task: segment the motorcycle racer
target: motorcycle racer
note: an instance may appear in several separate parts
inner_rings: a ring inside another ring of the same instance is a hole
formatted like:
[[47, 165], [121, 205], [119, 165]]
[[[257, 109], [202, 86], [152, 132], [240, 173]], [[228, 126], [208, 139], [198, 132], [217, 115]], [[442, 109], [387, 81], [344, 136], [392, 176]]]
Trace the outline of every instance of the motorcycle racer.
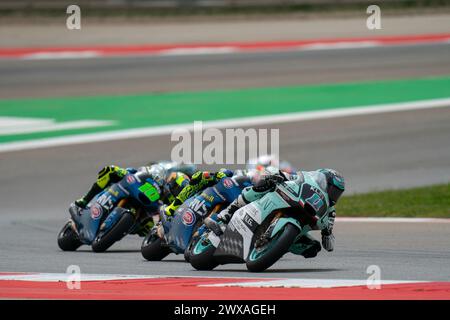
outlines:
[[217, 183], [221, 179], [225, 177], [230, 177], [234, 174], [231, 170], [225, 169], [220, 169], [218, 172], [214, 173], [206, 171], [198, 171], [193, 174], [189, 182], [177, 195], [172, 203], [164, 208], [164, 214], [169, 217], [173, 216], [174, 213], [185, 201], [196, 193], [204, 189]]
[[285, 161], [280, 162], [276, 156], [268, 154], [270, 155], [263, 155], [255, 159], [251, 159], [247, 167], [247, 171], [255, 171], [261, 173], [265, 171], [268, 167], [276, 168], [286, 173], [292, 174], [295, 173], [295, 169], [289, 162]]
[[[218, 214], [217, 220], [209, 218], [206, 218], [204, 222], [207, 227], [219, 236], [223, 233], [222, 227], [230, 221], [234, 213], [240, 208], [263, 197], [266, 193], [275, 191], [276, 185], [284, 181], [289, 180], [294, 181], [300, 184], [304, 182], [304, 176], [308, 175], [317, 182], [320, 187], [328, 196], [328, 201], [326, 213], [328, 217], [326, 224], [319, 226], [316, 224], [311, 227], [316, 230], [321, 230], [322, 242], [322, 246], [326, 251], [334, 251], [335, 239], [333, 230], [336, 213], [335, 209], [335, 205], [345, 189], [345, 183], [344, 178], [338, 171], [331, 169], [319, 169], [315, 171], [300, 171], [292, 175], [279, 171], [278, 174], [270, 174], [265, 176], [257, 182], [254, 186], [244, 189], [240, 196], [234, 201], [224, 210]], [[305, 258], [315, 257], [321, 248], [320, 243], [309, 235], [298, 240], [306, 244], [311, 244], [310, 248], [302, 254]]]
[[[190, 180], [189, 176], [180, 171], [175, 171], [179, 168], [176, 166], [169, 167], [166, 162], [154, 164], [150, 166], [144, 166], [137, 169], [133, 168], [123, 168], [112, 165], [104, 167], [98, 174], [96, 182], [92, 186], [86, 195], [74, 202], [71, 206], [71, 210], [81, 214], [82, 210], [99, 193], [115, 183], [117, 183], [125, 177], [129, 173], [133, 174], [142, 171], [147, 171], [158, 185], [160, 192], [160, 199], [161, 205], [173, 202], [182, 189], [188, 185]], [[153, 214], [153, 219], [143, 221], [137, 233], [144, 237], [159, 219], [159, 210], [156, 210]]]
[[85, 208], [88, 203], [99, 193], [108, 187], [110, 184], [118, 182], [128, 173], [135, 173], [137, 170], [133, 168], [129, 168], [125, 169], [114, 165], [109, 165], [111, 166], [106, 166], [99, 171], [98, 173], [96, 182], [92, 185], [89, 191], [82, 197], [74, 202], [75, 205], [80, 208]]
[[[164, 186], [165, 194], [161, 197], [165, 200], [171, 203], [174, 199], [171, 188], [177, 194], [176, 189], [179, 188], [181, 189], [188, 184], [189, 180], [186, 180], [186, 175], [188, 179], [190, 175], [189, 172], [196, 168], [188, 165], [182, 165], [163, 161], [156, 163], [151, 163], [145, 167], [147, 167], [154, 170], [156, 176], [161, 176], [162, 186]], [[104, 166], [98, 173], [97, 179], [85, 196], [75, 201], [74, 204], [80, 208], [85, 208], [88, 203], [99, 193], [112, 184], [120, 181], [127, 173], [136, 173], [139, 169], [131, 168], [123, 168], [114, 165]]]

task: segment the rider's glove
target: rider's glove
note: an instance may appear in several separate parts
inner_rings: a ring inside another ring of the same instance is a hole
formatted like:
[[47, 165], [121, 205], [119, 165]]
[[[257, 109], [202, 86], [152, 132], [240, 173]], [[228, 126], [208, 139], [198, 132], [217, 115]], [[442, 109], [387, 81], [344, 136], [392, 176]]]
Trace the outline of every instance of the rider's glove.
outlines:
[[219, 180], [227, 176], [224, 172], [218, 171], [220, 172], [216, 172], [214, 175], [215, 179], [218, 180]]
[[211, 172], [203, 171], [197, 171], [197, 172], [193, 174], [190, 180], [190, 185], [205, 185], [208, 183], [213, 181], [214, 179], [214, 174], [209, 173]]
[[329, 213], [328, 218], [328, 225], [327, 230], [328, 228], [329, 233], [331, 233], [334, 226], [336, 215], [335, 211], [333, 211]]
[[334, 236], [329, 230], [325, 229], [323, 230], [322, 231], [322, 246], [325, 250], [330, 252], [334, 250], [335, 241], [335, 237]]
[[161, 210], [166, 216], [171, 217], [172, 217], [176, 209], [173, 204], [173, 203], [171, 204], [170, 205], [161, 207]]
[[270, 192], [275, 190], [277, 184], [283, 182], [284, 178], [278, 175], [266, 175], [268, 176], [264, 176], [253, 186], [253, 190], [257, 192]]
[[234, 174], [235, 173], [231, 170], [225, 168], [221, 168], [218, 172], [215, 173], [216, 180], [219, 180], [225, 177], [232, 177]]
[[198, 171], [192, 175], [190, 182], [191, 185], [196, 185], [200, 184], [204, 186], [208, 185], [207, 184], [216, 182], [221, 179], [225, 177], [229, 177], [233, 175], [233, 171], [225, 169], [221, 169], [217, 172], [199, 171]]

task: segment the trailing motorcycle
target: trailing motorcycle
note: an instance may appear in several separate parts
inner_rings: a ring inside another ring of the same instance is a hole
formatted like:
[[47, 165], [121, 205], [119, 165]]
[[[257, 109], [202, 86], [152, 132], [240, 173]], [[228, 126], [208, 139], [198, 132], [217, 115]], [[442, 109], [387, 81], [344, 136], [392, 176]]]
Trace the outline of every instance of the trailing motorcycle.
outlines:
[[165, 214], [161, 214], [161, 220], [150, 232], [143, 241], [141, 248], [141, 252], [144, 258], [150, 261], [160, 261], [171, 253], [179, 254], [183, 253], [186, 261], [188, 261], [192, 244], [202, 232], [201, 228], [204, 218], [213, 215], [221, 210], [238, 197], [244, 188], [251, 185], [250, 178], [243, 176], [231, 178], [229, 177], [222, 178], [217, 184], [202, 191], [185, 201], [175, 212], [174, 217], [168, 218]]
[[145, 166], [134, 173], [127, 173], [122, 180], [112, 185], [94, 197], [88, 204], [85, 209], [80, 210], [73, 204], [70, 206], [69, 211], [71, 218], [64, 226], [58, 234], [58, 245], [64, 251], [75, 251], [82, 245], [91, 245], [93, 252], [101, 252], [105, 251], [115, 243], [123, 238], [126, 234], [135, 234], [140, 232], [142, 226], [149, 222], [153, 221], [153, 217], [148, 213], [158, 211], [160, 196], [159, 186], [153, 179]]

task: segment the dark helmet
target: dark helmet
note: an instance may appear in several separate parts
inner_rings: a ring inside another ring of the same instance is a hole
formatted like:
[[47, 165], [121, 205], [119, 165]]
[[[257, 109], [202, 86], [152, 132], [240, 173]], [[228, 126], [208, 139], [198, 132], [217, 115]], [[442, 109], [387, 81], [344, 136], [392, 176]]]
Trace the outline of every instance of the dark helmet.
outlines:
[[190, 181], [189, 177], [185, 174], [181, 172], [172, 172], [166, 179], [164, 186], [163, 197], [169, 201], [170, 202], [174, 201], [175, 199], [182, 190], [189, 182]]
[[319, 169], [318, 171], [324, 174], [326, 178], [327, 184], [327, 191], [328, 195], [331, 205], [335, 205], [338, 200], [342, 194], [345, 190], [345, 181], [343, 176], [338, 171], [331, 169]]

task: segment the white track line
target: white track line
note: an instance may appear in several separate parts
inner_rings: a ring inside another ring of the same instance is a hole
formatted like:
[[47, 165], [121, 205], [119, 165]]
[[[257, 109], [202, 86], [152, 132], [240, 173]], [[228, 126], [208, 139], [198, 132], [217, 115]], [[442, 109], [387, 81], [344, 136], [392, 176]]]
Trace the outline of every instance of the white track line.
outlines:
[[450, 223], [450, 219], [446, 218], [418, 218], [384, 217], [337, 217], [335, 221], [342, 222], [354, 222], [387, 223]]
[[[203, 129], [216, 128], [245, 127], [262, 125], [280, 123], [286, 123], [340, 117], [396, 112], [425, 109], [450, 107], [450, 98], [423, 100], [407, 102], [352, 107], [318, 111], [300, 112], [239, 118], [204, 122]], [[193, 130], [193, 123], [186, 123], [182, 124], [158, 126], [96, 133], [74, 135], [17, 142], [13, 142], [0, 144], [0, 152], [7, 152], [61, 146], [76, 144], [97, 142], [128, 139], [171, 134], [174, 130], [178, 129]]]
[[[68, 274], [60, 273], [36, 273], [34, 274], [26, 274], [4, 275], [0, 275], [0, 281], [10, 280], [19, 281], [46, 282], [73, 281], [74, 274], [66, 273]], [[80, 281], [100, 281], [123, 280], [146, 279], [150, 279], [159, 278], [158, 276], [122, 275], [118, 275], [110, 274], [112, 275], [102, 274], [80, 274]]]
[[42, 132], [62, 131], [66, 130], [75, 129], [93, 128], [107, 126], [111, 126], [117, 123], [115, 121], [91, 120], [68, 121], [64, 122], [57, 122], [53, 119], [43, 118], [32, 118], [10, 117], [4, 117], [0, 116], [0, 136], [19, 134], [26, 134]]
[[93, 50], [87, 50], [81, 52], [73, 51], [51, 52], [43, 51], [24, 55], [19, 59], [28, 60], [49, 60], [70, 59], [76, 59], [99, 58], [104, 56], [97, 51]]
[[300, 50], [326, 50], [349, 49], [360, 49], [377, 47], [388, 46], [388, 45], [375, 41], [371, 41], [367, 41], [353, 42], [349, 42], [327, 43], [318, 43], [303, 45], [298, 48]]
[[183, 46], [156, 51], [116, 53], [106, 53], [101, 50], [94, 49], [82, 51], [74, 51], [69, 49], [65, 51], [53, 52], [44, 50], [8, 58], [28, 60], [42, 60], [65, 59], [79, 59], [94, 58], [117, 57], [160, 56], [188, 56], [203, 55], [226, 54], [265, 52], [300, 51], [323, 50], [358, 49], [382, 47], [425, 45], [430, 45], [442, 43], [446, 44], [450, 43], [450, 39], [443, 39], [431, 41], [421, 41], [393, 43], [388, 43], [378, 40], [367, 40], [358, 41], [344, 41], [330, 43], [324, 42], [320, 42], [295, 45], [286, 47], [280, 46], [250, 49], [237, 46], [229, 45], [209, 47], [210, 46], [198, 47], [183, 47]]
[[[248, 281], [257, 281], [266, 280], [256, 276], [243, 277], [235, 276], [223, 276], [219, 277], [215, 276], [196, 276], [174, 275], [135, 275], [113, 274], [83, 274], [82, 272], [80, 281], [92, 281], [115, 280], [142, 279], [180, 278], [195, 279], [204, 279], [204, 278], [221, 280], [226, 279], [232, 279]], [[49, 282], [68, 281], [69, 277], [73, 277], [73, 274], [69, 273], [44, 273], [20, 272], [18, 273], [0, 272], [0, 281], [7, 281], [11, 280], [24, 281], [33, 281], [40, 282], [42, 281]], [[267, 280], [281, 280], [280, 278], [267, 278]]]
[[[217, 279], [217, 283], [211, 284], [197, 285], [200, 287], [270, 287], [293, 288], [330, 288], [356, 286], [367, 286], [367, 280], [362, 279], [323, 279], [275, 278], [266, 278], [268, 279], [245, 277], [215, 277], [193, 276], [149, 275], [134, 275], [112, 274], [80, 274], [79, 281], [103, 281], [126, 280], [170, 279], [178, 278], [191, 279], [202, 279], [206, 278], [211, 279]], [[34, 273], [12, 274], [0, 274], [0, 281], [19, 281], [42, 282], [63, 282], [74, 281], [73, 274], [61, 273]], [[427, 281], [409, 280], [381, 280], [379, 285], [394, 284], [417, 283], [423, 283]], [[236, 282], [228, 283], [223, 282], [224, 279], [236, 279]]]
[[395, 217], [337, 217], [336, 220], [338, 222], [342, 222], [373, 223], [450, 223], [450, 218], [417, 218], [411, 217], [413, 218]]
[[[368, 283], [368, 280], [339, 279], [287, 279], [275, 280], [267, 279], [269, 280], [246, 282], [225, 283], [217, 284], [198, 285], [201, 287], [245, 287], [268, 288], [332, 288], [341, 287], [362, 286], [366, 286], [373, 283]], [[417, 281], [413, 280], [409, 281], [401, 280], [380, 280], [379, 285], [397, 284], [418, 283], [422, 283], [425, 281]]]

